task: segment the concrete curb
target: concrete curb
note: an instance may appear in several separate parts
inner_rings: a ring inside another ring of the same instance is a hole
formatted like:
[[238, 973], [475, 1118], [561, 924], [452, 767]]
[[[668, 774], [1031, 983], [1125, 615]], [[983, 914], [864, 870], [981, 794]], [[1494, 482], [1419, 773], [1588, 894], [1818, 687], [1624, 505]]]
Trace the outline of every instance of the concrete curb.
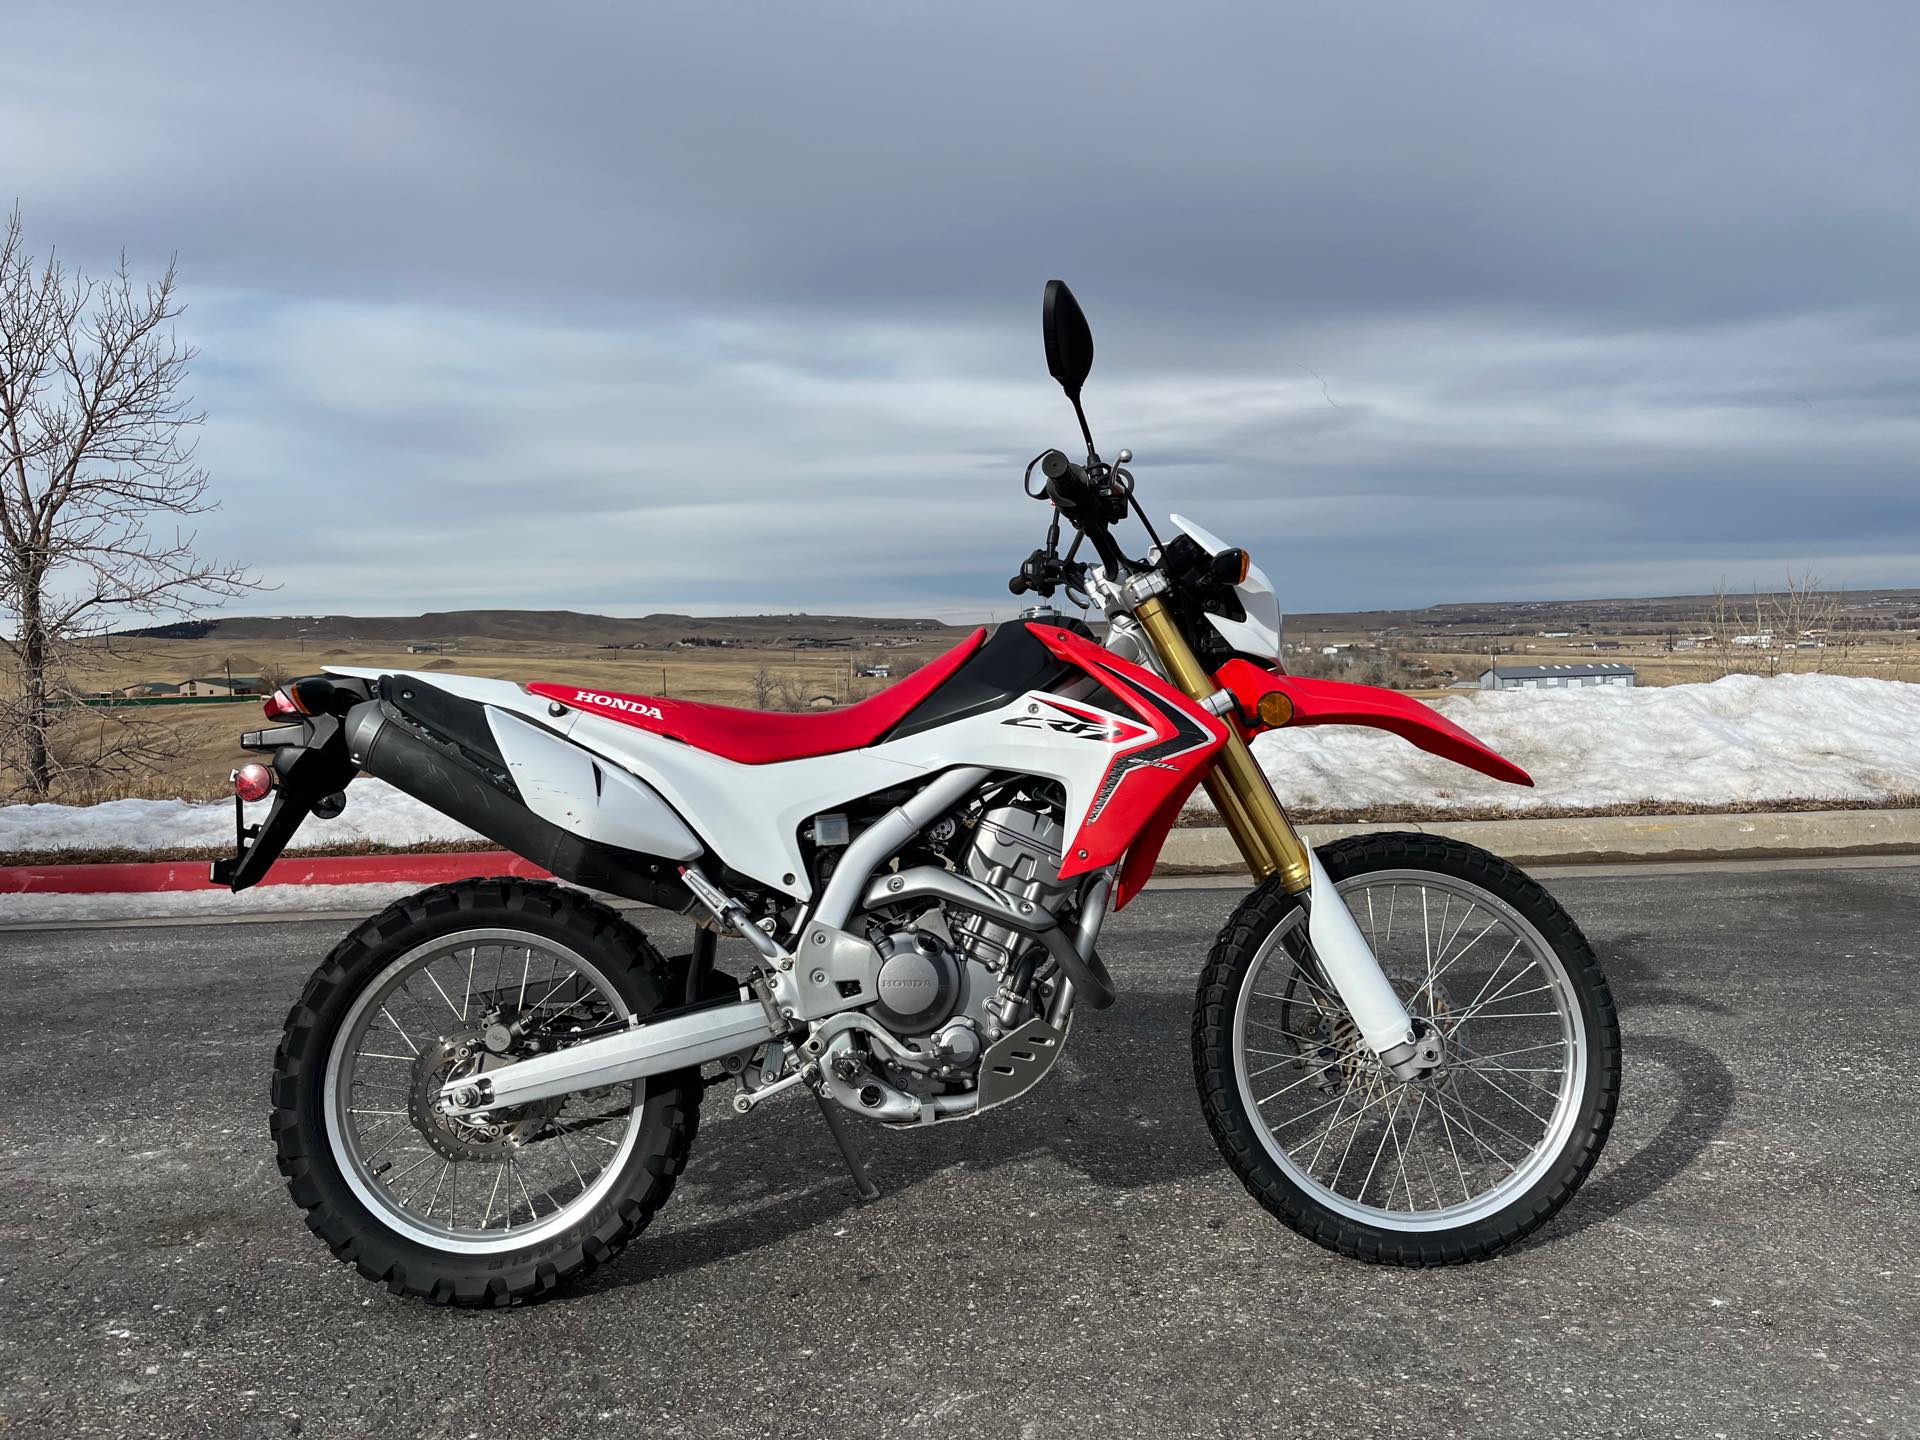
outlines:
[[[1456, 838], [1522, 864], [1569, 864], [1651, 860], [1706, 860], [1920, 853], [1920, 809], [1795, 812], [1762, 814], [1635, 816], [1302, 826], [1302, 832], [1315, 846], [1350, 835], [1392, 831], [1425, 833]], [[1245, 865], [1225, 828], [1190, 827], [1172, 831], [1161, 856], [1160, 871], [1177, 875], [1242, 871]]]
[[[259, 883], [264, 886], [354, 885], [403, 882], [427, 885], [468, 878], [509, 875], [533, 878], [546, 878], [549, 872], [510, 852], [476, 851], [329, 857], [295, 853], [278, 858]], [[189, 891], [221, 892], [223, 888], [210, 883], [208, 862], [201, 860], [0, 867], [0, 895], [97, 894], [144, 894]]]

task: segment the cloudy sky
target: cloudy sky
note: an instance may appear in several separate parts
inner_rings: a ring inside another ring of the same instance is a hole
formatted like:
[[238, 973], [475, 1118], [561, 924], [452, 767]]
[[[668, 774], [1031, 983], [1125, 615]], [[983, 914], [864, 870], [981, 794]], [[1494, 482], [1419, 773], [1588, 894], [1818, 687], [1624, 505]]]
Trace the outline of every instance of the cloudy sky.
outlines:
[[827, 3], [87, 5], [10, 3], [0, 104], [0, 197], [19, 197], [34, 244], [98, 266], [122, 248], [146, 270], [179, 255], [208, 463], [224, 506], [201, 530], [209, 550], [249, 560], [282, 589], [239, 608], [278, 612], [561, 606], [617, 613], [791, 609], [977, 615], [1011, 606], [1003, 583], [1045, 524], [1017, 484], [1027, 457], [1076, 433], [1041, 361], [1037, 302], [1049, 275], [1069, 279], [1092, 319], [1100, 351], [1086, 404], [1103, 448], [1132, 447], [1144, 499], [1250, 545], [1296, 611], [1477, 599], [1693, 592], [1813, 571], [1855, 586], [1920, 582], [1920, 8], [1906, 2], [1510, 4]]

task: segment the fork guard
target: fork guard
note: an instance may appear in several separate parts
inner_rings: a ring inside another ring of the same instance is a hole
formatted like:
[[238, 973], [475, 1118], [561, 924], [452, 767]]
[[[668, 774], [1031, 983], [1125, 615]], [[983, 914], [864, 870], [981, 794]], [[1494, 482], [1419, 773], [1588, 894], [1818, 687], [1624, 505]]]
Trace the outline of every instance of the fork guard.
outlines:
[[1216, 677], [1235, 699], [1252, 734], [1271, 728], [1258, 722], [1259, 700], [1275, 692], [1285, 695], [1293, 708], [1285, 728], [1321, 724], [1358, 725], [1390, 731], [1425, 751], [1507, 783], [1530, 787], [1534, 784], [1528, 773], [1419, 700], [1396, 691], [1346, 682], [1296, 677], [1261, 668], [1245, 659], [1228, 660]]

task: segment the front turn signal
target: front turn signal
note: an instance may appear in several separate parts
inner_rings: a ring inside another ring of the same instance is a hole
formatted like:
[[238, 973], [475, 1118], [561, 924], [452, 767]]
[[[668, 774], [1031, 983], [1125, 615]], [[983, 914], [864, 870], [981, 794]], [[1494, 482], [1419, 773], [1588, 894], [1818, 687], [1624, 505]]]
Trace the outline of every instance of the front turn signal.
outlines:
[[1231, 548], [1221, 551], [1213, 557], [1212, 568], [1214, 576], [1217, 581], [1237, 586], [1245, 583], [1250, 569], [1250, 555], [1245, 549]]
[[1289, 696], [1278, 690], [1265, 693], [1258, 702], [1256, 712], [1261, 724], [1268, 728], [1279, 728], [1286, 725], [1293, 717], [1295, 707]]

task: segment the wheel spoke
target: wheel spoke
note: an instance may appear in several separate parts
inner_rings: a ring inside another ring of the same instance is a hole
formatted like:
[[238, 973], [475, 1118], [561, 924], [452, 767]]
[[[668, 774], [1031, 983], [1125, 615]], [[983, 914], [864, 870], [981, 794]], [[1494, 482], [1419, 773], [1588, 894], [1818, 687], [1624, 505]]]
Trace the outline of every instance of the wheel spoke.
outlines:
[[[506, 1013], [579, 1024], [626, 1014], [616, 991], [591, 963], [552, 943], [523, 942], [511, 930], [499, 941], [476, 931], [413, 951], [371, 983], [343, 1021], [335, 1046], [337, 1076], [327, 1114], [337, 1158], [357, 1175], [356, 1184], [381, 1223], [431, 1246], [450, 1237], [520, 1235], [572, 1223], [576, 1207], [595, 1203], [640, 1132], [638, 1110], [574, 1118], [571, 1095], [481, 1118], [433, 1115], [427, 1103], [451, 1077], [474, 1073], [486, 1028]], [[459, 1171], [475, 1163], [493, 1166], [492, 1180], [470, 1176], [463, 1195]], [[581, 1139], [591, 1138], [615, 1153], [591, 1164]], [[522, 1150], [528, 1139], [553, 1141], [546, 1149]], [[511, 976], [514, 950], [520, 951], [520, 977]]]
[[[1381, 1069], [1293, 923], [1278, 923], [1242, 973], [1231, 1041], [1241, 1103], [1271, 1157], [1319, 1202], [1356, 1219], [1399, 1229], [1434, 1213], [1491, 1214], [1537, 1179], [1566, 1136], [1576, 1095], [1567, 1080], [1581, 1056], [1583, 1028], [1564, 963], [1532, 923], [1499, 892], [1443, 872], [1411, 868], [1343, 879], [1339, 889], [1408, 1013], [1433, 1021], [1446, 1041], [1447, 1061], [1434, 1076], [1404, 1083]], [[1464, 1042], [1469, 1021], [1512, 1022], [1483, 1053]], [[1401, 891], [1418, 891], [1401, 919]]]
[[[1467, 1181], [1465, 1171], [1452, 1135], [1452, 1129], [1443, 1105], [1436, 1098], [1435, 1111], [1441, 1121], [1442, 1127], [1456, 1170], [1462, 1193], [1462, 1203], [1470, 1202], [1473, 1192]], [[1436, 1190], [1436, 1202], [1439, 1197]]]

